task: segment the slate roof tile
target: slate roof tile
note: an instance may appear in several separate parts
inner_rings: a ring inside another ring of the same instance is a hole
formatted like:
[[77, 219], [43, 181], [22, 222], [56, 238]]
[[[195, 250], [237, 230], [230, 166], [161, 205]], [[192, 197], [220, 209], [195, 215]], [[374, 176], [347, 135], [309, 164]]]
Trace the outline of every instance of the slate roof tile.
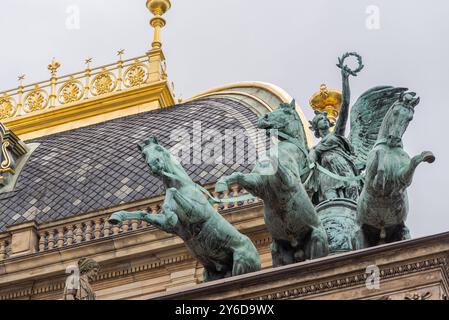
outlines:
[[[178, 142], [170, 140], [170, 134], [177, 129], [183, 129], [192, 134], [192, 124], [201, 125], [202, 130], [213, 129], [224, 135], [225, 129], [244, 129], [241, 117], [253, 124], [257, 122], [257, 115], [242, 103], [227, 98], [205, 98], [199, 100], [168, 108], [150, 111], [39, 138], [32, 141], [40, 143], [25, 166], [13, 191], [5, 194], [0, 194], [0, 231], [4, 231], [7, 226], [34, 219], [39, 223], [63, 218], [116, 206], [121, 203], [136, 201], [162, 194], [165, 190], [157, 177], [152, 176], [135, 145], [152, 135], [157, 135], [161, 144], [168, 148], [172, 147]], [[203, 185], [214, 182], [223, 174], [230, 174], [235, 171], [249, 172], [253, 165], [248, 163], [219, 165], [205, 163], [193, 164], [182, 164], [194, 181]], [[236, 150], [236, 158], [244, 157], [244, 150]], [[192, 158], [199, 159], [201, 155], [194, 153]]]

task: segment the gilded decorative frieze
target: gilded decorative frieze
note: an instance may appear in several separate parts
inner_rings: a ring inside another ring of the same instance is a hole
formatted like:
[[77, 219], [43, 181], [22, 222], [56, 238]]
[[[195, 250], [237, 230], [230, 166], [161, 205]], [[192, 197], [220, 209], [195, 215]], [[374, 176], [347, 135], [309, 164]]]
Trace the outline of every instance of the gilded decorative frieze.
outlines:
[[132, 65], [127, 69], [126, 70], [124, 74], [124, 83], [126, 87], [132, 87], [137, 86], [143, 84], [147, 81], [148, 77], [148, 68], [142, 63], [138, 60], [137, 59], [133, 65]]
[[0, 120], [3, 119], [11, 117], [15, 114], [16, 110], [16, 106], [15, 101], [8, 95], [6, 94], [2, 97], [0, 97]]
[[83, 84], [78, 80], [72, 79], [68, 81], [59, 89], [58, 97], [58, 101], [62, 104], [64, 104], [79, 101], [83, 97], [84, 93], [84, 89]]
[[49, 97], [48, 93], [44, 90], [40, 89], [37, 85], [36, 88], [28, 94], [26, 96], [24, 102], [24, 106], [25, 106], [24, 110], [27, 114], [28, 113], [45, 109], [47, 106], [49, 101], [48, 97]]

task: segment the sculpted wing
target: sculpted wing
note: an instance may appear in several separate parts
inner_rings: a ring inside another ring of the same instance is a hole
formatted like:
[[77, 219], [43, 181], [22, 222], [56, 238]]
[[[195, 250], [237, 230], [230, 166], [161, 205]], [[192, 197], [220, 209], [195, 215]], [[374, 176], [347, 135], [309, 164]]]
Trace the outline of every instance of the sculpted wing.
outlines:
[[368, 154], [376, 142], [382, 122], [387, 112], [390, 108], [399, 98], [400, 94], [407, 91], [407, 88], [387, 86], [378, 86], [368, 90], [360, 96], [352, 108], [350, 118], [350, 132], [349, 139], [354, 149], [356, 158], [355, 165], [360, 169], [364, 169], [366, 164]]

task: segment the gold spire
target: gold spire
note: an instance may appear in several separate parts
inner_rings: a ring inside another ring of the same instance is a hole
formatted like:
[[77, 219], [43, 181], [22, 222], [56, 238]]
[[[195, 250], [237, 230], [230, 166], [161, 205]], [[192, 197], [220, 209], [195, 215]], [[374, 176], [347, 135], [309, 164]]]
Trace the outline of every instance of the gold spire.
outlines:
[[170, 9], [171, 5], [170, 0], [147, 0], [146, 5], [148, 9], [154, 16], [150, 21], [150, 25], [154, 28], [154, 36], [152, 44], [152, 49], [158, 49], [162, 47], [161, 36], [161, 29], [166, 25], [166, 21], [162, 16]]
[[340, 91], [331, 89], [330, 91], [327, 87], [325, 83], [320, 86], [320, 91], [316, 93], [310, 98], [309, 103], [312, 108], [316, 111], [323, 112], [327, 112], [327, 116], [330, 121], [335, 124], [337, 118], [340, 110], [342, 99], [342, 94]]

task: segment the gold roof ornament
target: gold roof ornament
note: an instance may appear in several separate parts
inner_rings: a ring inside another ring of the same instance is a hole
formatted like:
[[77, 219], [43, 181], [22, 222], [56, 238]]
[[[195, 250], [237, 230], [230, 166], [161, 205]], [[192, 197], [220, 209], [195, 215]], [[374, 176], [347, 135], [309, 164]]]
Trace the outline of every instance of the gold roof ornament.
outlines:
[[52, 76], [55, 76], [57, 71], [61, 65], [53, 56], [52, 62], [48, 65], [48, 69], [51, 73]]
[[326, 84], [322, 84], [320, 87], [320, 91], [316, 93], [310, 98], [309, 103], [312, 108], [316, 111], [323, 112], [327, 112], [328, 119], [335, 124], [337, 118], [340, 110], [342, 99], [342, 93], [337, 90], [327, 88]]
[[167, 24], [163, 16], [171, 7], [171, 0], [145, 0], [147, 9], [151, 12], [152, 16], [150, 23], [154, 30], [154, 36], [150, 49], [143, 55], [132, 58], [126, 58], [124, 48], [117, 51], [118, 61], [101, 66], [92, 66], [93, 59], [89, 57], [84, 61], [85, 66], [84, 70], [70, 74], [60, 75], [61, 63], [54, 58], [47, 67], [50, 73], [50, 79], [34, 84], [24, 84], [24, 76], [20, 75], [18, 79], [18, 86], [8, 90], [0, 92], [0, 120], [25, 141], [38, 137], [72, 129], [76, 127], [85, 126], [128, 115], [171, 106], [176, 104], [173, 88], [168, 79], [165, 57], [162, 48], [161, 29]]
[[148, 9], [154, 16], [150, 21], [150, 25], [154, 28], [154, 36], [152, 44], [152, 48], [160, 49], [162, 47], [161, 36], [161, 29], [166, 25], [166, 21], [162, 16], [170, 9], [171, 5], [170, 0], [147, 0], [146, 5]]

